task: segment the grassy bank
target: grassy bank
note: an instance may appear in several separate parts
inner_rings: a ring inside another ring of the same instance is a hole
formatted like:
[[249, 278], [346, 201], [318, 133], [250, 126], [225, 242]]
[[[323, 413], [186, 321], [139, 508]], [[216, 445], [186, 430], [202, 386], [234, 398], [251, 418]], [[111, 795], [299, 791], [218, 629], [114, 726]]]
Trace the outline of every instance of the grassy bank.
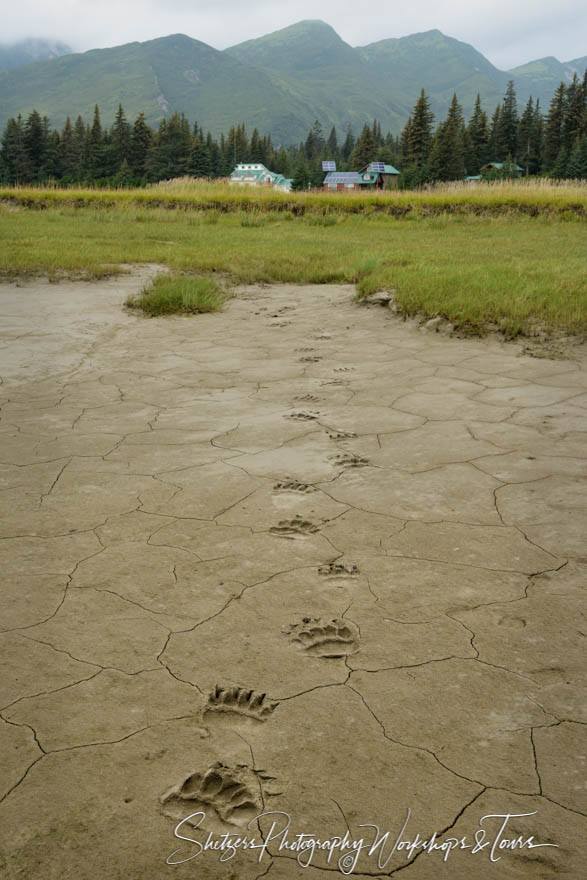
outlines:
[[11, 187], [0, 188], [0, 202], [38, 209], [64, 206], [106, 208], [118, 207], [151, 208], [229, 212], [240, 211], [287, 211], [296, 216], [312, 213], [361, 214], [381, 213], [398, 218], [428, 217], [448, 213], [471, 215], [502, 215], [519, 214], [532, 216], [569, 214], [587, 217], [587, 184], [578, 182], [535, 181], [495, 182], [471, 185], [462, 183], [447, 184], [422, 191], [343, 192], [339, 193], [315, 192], [289, 193], [277, 192], [270, 188], [238, 187], [221, 182], [196, 180], [186, 178], [153, 185], [146, 188], [125, 190], [107, 189]]
[[585, 282], [585, 222], [573, 211], [545, 212], [541, 217], [523, 213], [486, 214], [447, 212], [432, 216], [414, 213], [399, 220], [385, 212], [310, 211], [300, 216], [289, 210], [269, 209], [266, 192], [249, 190], [260, 202], [252, 210], [171, 210], [167, 207], [138, 207], [133, 201], [137, 192], [89, 193], [97, 198], [115, 198], [113, 207], [78, 207], [59, 199], [72, 198], [74, 191], [55, 191], [58, 200], [44, 211], [30, 210], [13, 202], [0, 204], [0, 275], [47, 274], [56, 279], [65, 274], [96, 278], [116, 271], [127, 263], [161, 263], [176, 271], [225, 276], [227, 282], [354, 283], [360, 296], [379, 289], [394, 289], [398, 304], [405, 314], [445, 315], [455, 326], [482, 333], [488, 324], [497, 324], [509, 335], [532, 332], [535, 327], [583, 333], [587, 326], [587, 294]]

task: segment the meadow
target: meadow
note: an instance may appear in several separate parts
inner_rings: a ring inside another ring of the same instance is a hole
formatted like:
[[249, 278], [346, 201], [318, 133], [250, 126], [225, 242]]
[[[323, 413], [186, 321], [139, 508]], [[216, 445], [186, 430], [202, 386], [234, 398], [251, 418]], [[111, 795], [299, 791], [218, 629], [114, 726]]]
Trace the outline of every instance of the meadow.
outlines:
[[586, 243], [587, 189], [584, 185], [516, 182], [477, 186], [451, 185], [424, 192], [340, 193], [277, 193], [272, 190], [230, 187], [226, 184], [181, 180], [137, 190], [97, 190], [34, 188], [0, 188], [0, 275], [47, 274], [53, 281], [65, 276], [96, 278], [122, 271], [127, 263], [160, 263], [179, 273], [209, 275], [228, 288], [236, 283], [355, 283], [358, 297], [381, 289], [392, 290], [403, 315], [444, 316], [462, 331], [481, 334], [497, 325], [508, 337], [544, 330], [583, 333], [587, 325]]

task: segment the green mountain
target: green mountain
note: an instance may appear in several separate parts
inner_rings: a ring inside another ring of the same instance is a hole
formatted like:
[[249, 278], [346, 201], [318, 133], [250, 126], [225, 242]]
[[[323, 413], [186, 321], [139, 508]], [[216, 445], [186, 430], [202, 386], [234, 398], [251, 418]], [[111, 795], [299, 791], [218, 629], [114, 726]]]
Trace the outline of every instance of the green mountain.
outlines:
[[438, 29], [397, 39], [386, 39], [355, 50], [377, 71], [380, 80], [386, 84], [391, 100], [404, 108], [409, 114], [423, 87], [431, 100], [431, 108], [438, 118], [444, 117], [452, 96], [456, 92], [466, 115], [472, 111], [477, 93], [481, 95], [487, 107], [492, 109], [502, 97], [510, 77], [493, 66], [487, 59], [471, 46], [443, 34]]
[[404, 108], [394, 108], [390, 103], [387, 84], [381, 80], [377, 72], [360, 54], [341, 39], [331, 26], [321, 21], [310, 20], [301, 22], [263, 37], [246, 42], [225, 50], [225, 54], [253, 67], [262, 70], [278, 85], [307, 107], [305, 132], [299, 132], [302, 137], [316, 119], [320, 120], [327, 134], [330, 127], [335, 124], [340, 132], [350, 122], [357, 132], [367, 120], [377, 118], [385, 129], [399, 129], [405, 116]]
[[256, 126], [264, 131], [275, 130], [277, 139], [287, 137], [292, 130], [303, 129], [301, 121], [305, 110], [273, 84], [267, 75], [199, 41], [178, 34], [142, 43], [132, 43], [113, 48], [92, 50], [86, 53], [70, 55], [0, 74], [0, 124], [4, 125], [7, 118], [20, 112], [24, 116], [34, 108], [50, 118], [52, 126], [62, 127], [67, 114], [73, 118], [80, 114], [90, 122], [94, 105], [99, 104], [103, 123], [111, 124], [120, 102], [130, 120], [143, 111], [149, 124], [154, 125], [175, 111], [183, 111], [191, 121], [195, 120], [215, 133], [226, 130], [240, 120], [245, 120], [250, 128]]
[[11, 44], [0, 44], [0, 72], [23, 66], [36, 61], [54, 58], [71, 53], [72, 49], [62, 42], [31, 38]]
[[563, 63], [551, 56], [536, 60], [510, 70], [508, 75], [515, 80], [520, 95], [527, 100], [528, 94], [539, 98], [543, 108], [547, 109], [551, 98], [554, 91], [561, 81], [567, 84], [571, 82], [575, 73], [581, 81], [587, 65], [587, 56]]
[[10, 116], [27, 115], [34, 108], [49, 117], [51, 125], [60, 129], [68, 114], [74, 119], [79, 113], [90, 122], [96, 102], [100, 106], [103, 124], [111, 125], [120, 102], [131, 122], [142, 110], [151, 126], [178, 110], [216, 135], [243, 120], [249, 131], [271, 132], [275, 144], [291, 144], [304, 138], [316, 119], [321, 121], [326, 136], [331, 125], [336, 125], [340, 138], [349, 122], [357, 135], [364, 123], [377, 118], [383, 129], [399, 132], [423, 87], [438, 118], [443, 118], [455, 90], [468, 115], [478, 91], [490, 115], [504, 93], [508, 80], [514, 78], [521, 106], [530, 94], [539, 98], [545, 110], [560, 80], [571, 81], [574, 70], [582, 78], [587, 57], [560, 64], [555, 58], [541, 59], [508, 72], [500, 71], [471, 46], [434, 30], [398, 39], [383, 40], [363, 47], [351, 48], [323, 21], [305, 21], [222, 51], [181, 34], [39, 61], [0, 73], [0, 130]]

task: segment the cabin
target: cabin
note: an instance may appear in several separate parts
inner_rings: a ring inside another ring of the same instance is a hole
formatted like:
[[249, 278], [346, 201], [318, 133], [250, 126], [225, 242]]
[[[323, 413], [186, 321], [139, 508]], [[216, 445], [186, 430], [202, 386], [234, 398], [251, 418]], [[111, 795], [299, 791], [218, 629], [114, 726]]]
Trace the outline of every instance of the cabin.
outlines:
[[356, 190], [360, 189], [360, 176], [358, 172], [338, 172], [329, 172], [326, 176], [323, 183], [323, 189], [327, 191], [333, 191]]
[[231, 183], [242, 185], [265, 186], [287, 192], [291, 190], [292, 179], [285, 178], [283, 175], [273, 172], [268, 169], [261, 163], [240, 163], [235, 166], [230, 178]]
[[524, 171], [519, 165], [512, 163], [489, 162], [480, 169], [480, 174], [485, 175], [494, 172], [501, 172], [507, 169], [516, 177]]
[[327, 174], [323, 183], [323, 190], [328, 191], [379, 189], [397, 187], [397, 182], [400, 172], [392, 166], [384, 163], [371, 163], [359, 171], [343, 172], [332, 171]]
[[397, 183], [400, 172], [391, 165], [383, 163], [377, 163], [373, 162], [366, 166], [359, 171], [361, 186], [377, 189], [381, 189], [397, 187]]

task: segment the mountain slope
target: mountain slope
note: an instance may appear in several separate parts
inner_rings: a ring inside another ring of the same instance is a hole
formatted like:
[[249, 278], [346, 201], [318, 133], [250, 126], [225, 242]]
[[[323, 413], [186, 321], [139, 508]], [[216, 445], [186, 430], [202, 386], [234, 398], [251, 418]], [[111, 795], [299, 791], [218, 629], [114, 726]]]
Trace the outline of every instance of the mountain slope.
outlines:
[[27, 115], [34, 108], [49, 118], [52, 126], [60, 128], [68, 115], [91, 121], [94, 105], [99, 104], [103, 124], [110, 125], [121, 102], [131, 122], [142, 110], [151, 126], [178, 110], [216, 135], [243, 120], [250, 133], [255, 126], [263, 133], [270, 132], [275, 143], [291, 144], [304, 138], [316, 119], [320, 119], [326, 136], [331, 125], [336, 125], [340, 139], [348, 122], [352, 124], [356, 136], [366, 121], [378, 120], [383, 128], [399, 133], [423, 87], [427, 91], [437, 120], [445, 117], [452, 95], [455, 91], [468, 117], [478, 92], [489, 115], [503, 96], [509, 79], [514, 78], [520, 109], [530, 94], [539, 98], [545, 111], [560, 80], [570, 82], [575, 71], [582, 78], [587, 58], [561, 63], [554, 58], [540, 59], [507, 72], [500, 71], [473, 47], [434, 30], [352, 49], [328, 24], [320, 21], [304, 21], [284, 29], [221, 51], [181, 34], [45, 60], [0, 73], [0, 131], [10, 116]]
[[32, 63], [36, 61], [54, 58], [71, 53], [72, 49], [62, 42], [31, 38], [11, 44], [0, 44], [0, 71], [5, 71]]
[[446, 36], [436, 29], [402, 38], [384, 40], [356, 49], [375, 70], [386, 85], [393, 100], [408, 106], [410, 111], [423, 87], [431, 99], [431, 108], [437, 116], [443, 117], [455, 91], [467, 115], [472, 110], [477, 93], [481, 94], [488, 106], [492, 107], [503, 95], [509, 76], [496, 68], [482, 55], [470, 45]]
[[8, 117], [21, 113], [26, 116], [33, 108], [48, 116], [53, 126], [62, 127], [67, 114], [74, 117], [79, 114], [90, 121], [95, 103], [99, 105], [103, 122], [111, 124], [120, 102], [131, 121], [141, 110], [150, 124], [154, 125], [174, 111], [181, 111], [215, 133], [227, 130], [230, 125], [245, 120], [250, 128], [257, 126], [264, 131], [273, 130], [277, 139], [288, 135], [292, 129], [305, 129], [306, 109], [270, 81], [265, 73], [251, 68], [203, 43], [182, 35], [174, 35], [142, 43], [133, 43], [110, 49], [94, 50], [32, 65], [0, 74], [0, 125], [4, 125]]
[[543, 109], [547, 109], [554, 92], [562, 80], [566, 85], [571, 82], [575, 73], [581, 81], [587, 66], [587, 57], [579, 58], [569, 62], [560, 62], [554, 57], [550, 56], [530, 62], [509, 71], [509, 76], [514, 79], [520, 96], [525, 101], [530, 94], [535, 98], [539, 98]]
[[373, 68], [360, 54], [341, 39], [331, 26], [321, 21], [310, 20], [301, 22], [273, 33], [226, 49], [225, 53], [251, 66], [265, 71], [273, 81], [312, 108], [310, 126], [317, 117], [326, 128], [336, 124], [340, 132], [349, 121], [357, 131], [367, 119], [377, 118], [384, 128], [398, 128], [404, 115], [404, 107], [394, 108], [390, 102], [388, 91]]

